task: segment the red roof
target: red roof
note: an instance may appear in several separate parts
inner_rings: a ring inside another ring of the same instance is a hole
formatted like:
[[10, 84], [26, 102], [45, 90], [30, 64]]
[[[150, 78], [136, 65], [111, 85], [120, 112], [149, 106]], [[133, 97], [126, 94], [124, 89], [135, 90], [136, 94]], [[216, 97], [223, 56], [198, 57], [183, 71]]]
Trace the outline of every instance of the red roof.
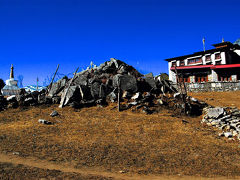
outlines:
[[[206, 68], [210, 68], [214, 66], [215, 65], [197, 65], [193, 66], [180, 66], [176, 67], [177, 70], [180, 69], [193, 69]], [[175, 68], [175, 67], [171, 67], [171, 70], [174, 70]]]
[[[214, 69], [229, 68], [235, 68], [240, 67], [240, 64], [229, 64], [225, 65], [203, 65], [187, 66], [180, 66], [176, 67], [177, 70], [186, 69], [192, 69], [207, 68]], [[169, 68], [172, 70], [173, 70], [176, 68], [174, 67]]]

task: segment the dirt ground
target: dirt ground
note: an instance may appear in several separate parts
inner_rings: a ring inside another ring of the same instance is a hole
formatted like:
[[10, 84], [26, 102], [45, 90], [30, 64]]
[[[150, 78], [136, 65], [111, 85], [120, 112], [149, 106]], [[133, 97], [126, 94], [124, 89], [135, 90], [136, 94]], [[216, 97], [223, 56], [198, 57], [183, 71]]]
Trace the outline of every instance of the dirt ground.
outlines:
[[[218, 130], [204, 125], [200, 123], [201, 117], [187, 117], [175, 116], [172, 110], [162, 109], [159, 114], [145, 115], [145, 114], [128, 111], [118, 112], [114, 104], [104, 108], [98, 107], [85, 108], [77, 110], [67, 107], [60, 109], [56, 106], [45, 106], [21, 109], [10, 109], [0, 113], [0, 179], [51, 179], [180, 179], [206, 179], [214, 177], [219, 179], [236, 178], [240, 178], [240, 151], [239, 142], [218, 137]], [[211, 105], [218, 106], [235, 106], [240, 108], [240, 103], [239, 98], [240, 92], [224, 92], [222, 93], [191, 93], [192, 96], [205, 101]], [[54, 125], [45, 125], [37, 123], [40, 118], [52, 121]], [[53, 118], [48, 115], [55, 109], [61, 115]], [[185, 123], [181, 120], [187, 120], [190, 123]]]

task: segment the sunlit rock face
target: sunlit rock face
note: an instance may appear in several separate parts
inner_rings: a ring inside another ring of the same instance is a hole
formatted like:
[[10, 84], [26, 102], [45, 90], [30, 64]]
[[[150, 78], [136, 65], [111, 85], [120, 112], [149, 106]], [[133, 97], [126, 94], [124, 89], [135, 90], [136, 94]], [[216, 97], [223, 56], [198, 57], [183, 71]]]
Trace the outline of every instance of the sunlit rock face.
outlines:
[[20, 89], [19, 89], [17, 85], [18, 83], [18, 81], [16, 80], [14, 80], [14, 76], [13, 65], [11, 67], [10, 75], [10, 79], [6, 80], [6, 84], [1, 91], [2, 91], [2, 95], [7, 96], [15, 95], [19, 94]]

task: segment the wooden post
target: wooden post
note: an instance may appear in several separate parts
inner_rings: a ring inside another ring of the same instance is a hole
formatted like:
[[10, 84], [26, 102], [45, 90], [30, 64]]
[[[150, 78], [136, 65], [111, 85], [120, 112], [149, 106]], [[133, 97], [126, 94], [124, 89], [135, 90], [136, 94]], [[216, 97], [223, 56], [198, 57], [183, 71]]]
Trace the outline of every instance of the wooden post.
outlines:
[[70, 81], [67, 88], [66, 87], [66, 91], [65, 88], [63, 92], [64, 92], [64, 93], [61, 99], [61, 101], [59, 106], [61, 109], [64, 105], [65, 99], [69, 89], [72, 83], [76, 76], [77, 72], [79, 68], [80, 67], [78, 67], [75, 72], [74, 75], [74, 76]]
[[[180, 93], [182, 97], [182, 100], [184, 104], [184, 112], [186, 115], [186, 102], [185, 99], [186, 101], [185, 97], [186, 99], [185, 94], [186, 96], [185, 92], [183, 95], [182, 85], [179, 81], [178, 73], [175, 65], [175, 69], [178, 81], [178, 85], [180, 86]], [[184, 83], [184, 82], [183, 81], [183, 83]]]
[[121, 111], [120, 104], [120, 99], [121, 101], [120, 95], [121, 91], [120, 86], [120, 77], [118, 80], [118, 111], [120, 112]]
[[57, 72], [59, 68], [59, 63], [52, 79], [50, 84], [48, 88], [48, 92], [50, 92], [52, 85], [53, 82]]
[[179, 79], [178, 73], [175, 65], [175, 70], [177, 78], [177, 84], [180, 89], [180, 93], [182, 94], [182, 89]]

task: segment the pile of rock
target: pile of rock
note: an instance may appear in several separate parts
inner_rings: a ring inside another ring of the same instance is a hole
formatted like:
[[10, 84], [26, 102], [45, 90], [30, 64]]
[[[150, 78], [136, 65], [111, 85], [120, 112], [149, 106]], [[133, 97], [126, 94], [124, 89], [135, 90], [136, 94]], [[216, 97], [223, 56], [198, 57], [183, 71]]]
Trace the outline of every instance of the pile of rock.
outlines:
[[212, 126], [219, 128], [220, 131], [219, 136], [224, 136], [228, 138], [232, 138], [235, 137], [240, 140], [240, 110], [236, 108], [224, 107], [218, 107], [212, 108], [214, 107], [203, 108], [204, 117], [203, 115], [202, 123], [206, 123], [207, 125]]
[[111, 102], [115, 102], [119, 99], [121, 102], [121, 110], [126, 109], [133, 108], [133, 110], [142, 110], [142, 112], [149, 114], [157, 110], [158, 106], [168, 106], [187, 114], [200, 115], [202, 109], [206, 104], [195, 99], [181, 94], [173, 87], [169, 81], [163, 79], [155, 78], [152, 73], [145, 75], [143, 75], [131, 66], [117, 59], [111, 58], [110, 60], [104, 63], [99, 66], [95, 66], [78, 73], [76, 73], [72, 79], [65, 77], [50, 85], [47, 89], [40, 92], [34, 92], [30, 93], [22, 92], [19, 95], [6, 98], [7, 103], [7, 107], [28, 106], [32, 106], [42, 104], [60, 104], [60, 108], [68, 105], [75, 108], [87, 106], [99, 105], [104, 106]]

